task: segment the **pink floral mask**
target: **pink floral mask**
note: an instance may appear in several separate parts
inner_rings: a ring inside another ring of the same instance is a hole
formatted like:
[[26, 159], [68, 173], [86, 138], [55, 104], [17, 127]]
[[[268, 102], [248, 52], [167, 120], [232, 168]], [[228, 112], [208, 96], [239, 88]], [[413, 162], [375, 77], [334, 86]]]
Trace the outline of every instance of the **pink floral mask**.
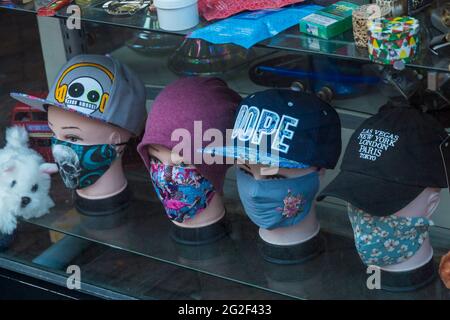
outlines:
[[281, 179], [273, 179], [256, 180], [249, 174], [240, 169], [237, 169], [237, 185], [241, 201], [249, 218], [258, 226], [265, 229], [272, 229], [294, 225], [302, 221], [308, 214], [317, 192], [319, 188], [319, 176], [317, 171], [300, 177]]
[[150, 173], [152, 182], [156, 192], [164, 207], [169, 218], [178, 222], [183, 222], [187, 219], [192, 218], [197, 214], [206, 208], [209, 203], [215, 195], [215, 190], [212, 184], [198, 172], [197, 168], [190, 168], [183, 165], [166, 165], [161, 163], [157, 163], [152, 160], [150, 167]]

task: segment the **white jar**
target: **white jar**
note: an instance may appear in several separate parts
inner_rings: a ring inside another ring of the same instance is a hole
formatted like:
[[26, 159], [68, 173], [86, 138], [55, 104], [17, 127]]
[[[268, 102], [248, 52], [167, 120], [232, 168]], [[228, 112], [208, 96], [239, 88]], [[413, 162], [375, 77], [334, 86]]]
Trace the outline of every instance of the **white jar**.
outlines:
[[161, 28], [168, 31], [179, 31], [189, 29], [195, 27], [199, 22], [199, 16], [198, 11], [197, 0], [154, 0], [154, 4], [157, 9], [158, 20]]

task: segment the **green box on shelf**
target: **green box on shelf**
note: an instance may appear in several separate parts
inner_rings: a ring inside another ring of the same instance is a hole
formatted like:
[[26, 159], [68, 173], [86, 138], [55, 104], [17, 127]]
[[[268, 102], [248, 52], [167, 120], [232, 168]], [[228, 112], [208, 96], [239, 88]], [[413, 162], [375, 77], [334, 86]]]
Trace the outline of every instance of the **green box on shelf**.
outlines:
[[305, 17], [300, 20], [300, 32], [326, 39], [329, 39], [346, 31], [352, 28], [352, 12], [360, 5], [345, 1], [340, 1]]
[[345, 41], [344, 36], [340, 35], [335, 38], [335, 40], [342, 40], [334, 42], [322, 39], [315, 37], [311, 37], [305, 36], [300, 39], [300, 42], [303, 48], [306, 48], [310, 50], [322, 52], [335, 54], [336, 53], [348, 55], [348, 52], [347, 46], [344, 41]]

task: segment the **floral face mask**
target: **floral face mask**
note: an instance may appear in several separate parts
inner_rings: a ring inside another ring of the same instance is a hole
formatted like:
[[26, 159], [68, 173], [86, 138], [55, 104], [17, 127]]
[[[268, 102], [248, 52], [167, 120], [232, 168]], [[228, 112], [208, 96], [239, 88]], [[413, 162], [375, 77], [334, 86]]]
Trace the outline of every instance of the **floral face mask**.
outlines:
[[216, 193], [213, 185], [194, 168], [183, 165], [166, 165], [152, 159], [150, 166], [150, 173], [152, 182], [156, 192], [164, 207], [169, 218], [174, 221], [183, 222], [187, 219], [193, 218], [197, 214], [204, 210], [208, 205]]
[[402, 217], [393, 215], [380, 217], [371, 215], [349, 204], [348, 209], [348, 213], [353, 229], [356, 248], [361, 258], [366, 265], [386, 266], [403, 262], [413, 256], [420, 248], [424, 241], [428, 236], [429, 227], [433, 225], [432, 221], [424, 217]]
[[294, 178], [256, 180], [252, 176], [241, 169], [237, 169], [236, 171], [238, 189], [241, 201], [249, 218], [258, 226], [265, 229], [272, 229], [294, 225], [300, 222], [308, 215], [319, 187], [319, 177], [318, 172], [313, 172], [303, 176]]

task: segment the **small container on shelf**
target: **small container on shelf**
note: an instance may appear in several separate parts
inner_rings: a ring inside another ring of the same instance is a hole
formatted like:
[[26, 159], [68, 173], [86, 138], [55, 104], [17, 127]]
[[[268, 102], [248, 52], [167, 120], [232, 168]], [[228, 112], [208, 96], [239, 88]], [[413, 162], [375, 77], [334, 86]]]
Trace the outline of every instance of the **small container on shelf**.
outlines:
[[359, 7], [357, 4], [345, 1], [339, 1], [331, 5], [306, 16], [300, 20], [299, 24], [300, 26], [300, 32], [325, 39], [329, 39], [339, 35], [352, 28], [352, 11]]
[[156, 7], [160, 28], [169, 31], [180, 31], [190, 29], [196, 26], [199, 22], [199, 17], [197, 4], [197, 0], [154, 0], [154, 6]]
[[379, 6], [372, 4], [367, 5], [363, 5], [353, 11], [352, 15], [353, 33], [356, 46], [366, 48], [368, 45], [369, 36], [368, 35], [368, 25], [369, 20], [386, 17], [390, 11], [390, 8], [386, 6]]
[[382, 18], [368, 21], [369, 39], [368, 46], [369, 58], [373, 61], [383, 64], [390, 64], [395, 65], [408, 63], [413, 59], [420, 47], [420, 33], [419, 35], [420, 26], [418, 20], [412, 17], [405, 16], [385, 19]]
[[392, 17], [396, 17], [404, 15], [413, 15], [424, 9], [432, 4], [433, 0], [376, 0], [376, 4], [380, 6], [380, 7], [385, 6], [389, 7], [390, 11], [389, 16]]
[[407, 0], [376, 0], [376, 5], [377, 5], [382, 8], [383, 7], [387, 8], [388, 11], [387, 16], [391, 17], [395, 17], [400, 16], [407, 14]]

